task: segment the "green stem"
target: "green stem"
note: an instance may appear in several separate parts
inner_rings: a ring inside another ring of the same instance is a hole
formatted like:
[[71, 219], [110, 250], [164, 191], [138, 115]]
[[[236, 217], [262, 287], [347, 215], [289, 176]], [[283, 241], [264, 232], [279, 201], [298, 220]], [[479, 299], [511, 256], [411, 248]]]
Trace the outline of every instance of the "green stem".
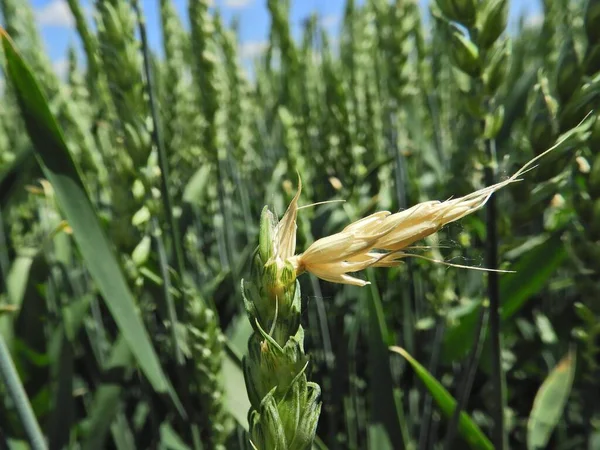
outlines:
[[89, 87], [93, 86], [97, 83], [100, 70], [98, 59], [97, 47], [94, 35], [90, 32], [83, 9], [78, 0], [67, 0], [71, 13], [75, 19], [75, 23], [78, 33], [81, 38], [83, 45], [85, 51], [88, 69], [87, 74]]
[[171, 294], [171, 284], [167, 256], [165, 247], [161, 235], [160, 228], [155, 217], [152, 222], [152, 231], [156, 246], [159, 266], [163, 283], [163, 288], [164, 298], [166, 305], [168, 319], [171, 324], [171, 336], [175, 352], [175, 359], [179, 367], [184, 365], [184, 358], [179, 343], [176, 325], [178, 322], [177, 314], [173, 297]]
[[4, 222], [3, 217], [2, 210], [0, 207], [0, 291], [6, 291], [5, 283], [7, 279], [9, 271], [9, 264], [8, 249], [7, 240], [4, 231]]
[[[431, 432], [431, 428], [433, 411], [433, 398], [426, 390], [422, 418], [422, 422], [419, 435], [418, 446], [418, 450], [425, 450], [429, 448], [430, 440], [436, 435]], [[437, 375], [442, 347], [445, 328], [445, 320], [441, 315], [436, 315], [436, 322], [435, 333], [430, 360], [428, 367], [428, 371], [433, 377], [437, 377]]]
[[[161, 195], [164, 211], [166, 215], [172, 244], [175, 254], [175, 267], [180, 277], [183, 277], [184, 271], [184, 260], [183, 253], [179, 231], [176, 220], [173, 214], [173, 202], [168, 188], [169, 172], [168, 161], [158, 114], [158, 109], [156, 101], [154, 84], [150, 62], [150, 58], [146, 34], [145, 22], [137, 0], [133, 0], [133, 6], [137, 14], [140, 34], [141, 44], [144, 60], [144, 68], [146, 80], [146, 88], [148, 95], [153, 124], [152, 137], [158, 153], [158, 161], [160, 169]], [[181, 318], [184, 311], [183, 305], [178, 312]]]
[[465, 376], [460, 388], [458, 401], [447, 429], [444, 448], [450, 450], [453, 448], [454, 440], [457, 434], [460, 416], [467, 404], [471, 392], [472, 386], [477, 370], [478, 363], [484, 346], [489, 318], [490, 307], [482, 307], [480, 313], [475, 334], [475, 345], [472, 347], [472, 351], [465, 369]]
[[30, 445], [33, 450], [46, 450], [47, 446], [44, 437], [37, 421], [26, 393], [20, 380], [15, 366], [3, 337], [0, 333], [0, 376], [6, 388], [7, 393], [13, 400], [17, 414], [22, 423]]
[[[168, 227], [175, 255], [175, 266], [181, 280], [184, 274], [184, 263], [183, 252], [177, 223], [173, 213], [171, 196], [169, 190], [169, 169], [165, 146], [159, 119], [152, 73], [150, 65], [150, 57], [146, 34], [145, 21], [137, 0], [133, 0], [133, 6], [137, 16], [144, 62], [144, 68], [146, 80], [146, 86], [153, 123], [152, 138], [157, 149], [160, 170], [161, 196], [163, 203], [163, 208], [167, 218]], [[163, 242], [160, 236], [158, 223], [154, 220], [153, 225], [155, 237], [158, 249], [161, 271], [164, 285], [165, 300], [167, 304], [168, 315], [170, 321], [180, 387], [187, 394], [185, 400], [187, 413], [191, 413], [191, 408], [189, 400], [189, 386], [187, 374], [184, 369], [185, 362], [176, 333], [176, 328], [178, 321], [185, 322], [185, 289], [180, 289], [182, 300], [177, 312], [170, 291], [170, 278], [168, 270], [168, 261]], [[202, 445], [199, 438], [200, 433], [197, 424], [191, 424], [190, 429], [194, 449], [201, 449]]]
[[[504, 413], [504, 377], [502, 372], [501, 349], [500, 308], [500, 297], [498, 272], [491, 271], [487, 273], [488, 278], [489, 316], [491, 337], [490, 335], [492, 361], [493, 409], [492, 414], [494, 421], [493, 443], [497, 450], [504, 450], [505, 446]], [[498, 259], [498, 242], [496, 196], [491, 196], [486, 205], [486, 240], [487, 244], [486, 261], [486, 267], [490, 269], [497, 269]], [[485, 141], [488, 163], [485, 169], [485, 181], [487, 186], [493, 185], [495, 181], [496, 147], [494, 139]]]

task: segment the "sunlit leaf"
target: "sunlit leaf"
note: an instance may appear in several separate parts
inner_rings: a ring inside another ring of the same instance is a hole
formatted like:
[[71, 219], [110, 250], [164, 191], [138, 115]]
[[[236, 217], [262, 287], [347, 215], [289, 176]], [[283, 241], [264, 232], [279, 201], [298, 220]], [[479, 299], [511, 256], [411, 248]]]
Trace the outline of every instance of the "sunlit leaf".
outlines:
[[[451, 418], [454, 412], [457, 402], [447, 390], [418, 362], [407, 352], [401, 347], [394, 346], [389, 349], [401, 355], [408, 361], [427, 388], [440, 409], [447, 418]], [[493, 447], [491, 443], [478, 426], [469, 416], [466, 412], [462, 411], [460, 415], [458, 429], [459, 433], [472, 449], [479, 449], [492, 450]]]
[[528, 450], [545, 449], [554, 429], [558, 423], [561, 417], [572, 387], [575, 372], [576, 360], [575, 354], [572, 350], [564, 357], [550, 373], [541, 386], [536, 395], [531, 412], [529, 417], [527, 429], [527, 446]]

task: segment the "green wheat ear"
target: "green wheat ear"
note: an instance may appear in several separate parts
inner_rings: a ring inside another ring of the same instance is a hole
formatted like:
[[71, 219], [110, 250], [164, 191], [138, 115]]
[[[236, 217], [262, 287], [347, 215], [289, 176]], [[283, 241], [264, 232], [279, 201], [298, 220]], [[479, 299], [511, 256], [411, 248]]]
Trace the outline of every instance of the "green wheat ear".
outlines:
[[320, 395], [321, 391], [319, 385], [307, 381], [306, 369], [309, 363], [303, 347], [304, 332], [300, 324], [301, 311], [300, 288], [293, 269], [287, 263], [281, 267], [273, 262], [267, 263], [278, 251], [277, 236], [283, 229], [277, 228], [272, 214], [265, 206], [261, 216], [259, 250], [255, 257], [252, 279], [241, 281], [245, 308], [254, 331], [248, 342], [248, 355], [243, 358], [244, 375], [251, 406], [249, 413], [250, 437], [252, 446], [258, 450], [277, 449], [293, 449], [300, 450], [310, 448], [314, 439], [321, 408]]
[[186, 325], [189, 349], [190, 350], [189, 371], [191, 378], [190, 392], [193, 397], [192, 402], [197, 415], [194, 419], [199, 426], [202, 434], [202, 440], [207, 448], [217, 450], [224, 450], [226, 441], [230, 426], [230, 420], [225, 408], [223, 387], [219, 379], [225, 342], [225, 338], [219, 327], [218, 315], [201, 300], [201, 298], [191, 298], [186, 307], [186, 311], [189, 321]]

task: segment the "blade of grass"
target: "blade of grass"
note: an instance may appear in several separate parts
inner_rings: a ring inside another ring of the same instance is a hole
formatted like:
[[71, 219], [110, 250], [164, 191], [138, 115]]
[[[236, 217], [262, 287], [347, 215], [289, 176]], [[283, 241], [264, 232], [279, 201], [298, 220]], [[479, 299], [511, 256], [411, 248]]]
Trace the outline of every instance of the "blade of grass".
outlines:
[[20, 380], [15, 366], [4, 340], [2, 334], [0, 334], [0, 375], [7, 393], [11, 398], [15, 406], [16, 411], [19, 418], [22, 423], [30, 445], [33, 450], [45, 450], [47, 446], [26, 393]]
[[6, 58], [8, 73], [14, 86], [29, 135], [34, 144], [36, 157], [46, 177], [52, 185], [61, 210], [72, 229], [75, 241], [90, 273], [97, 285], [108, 308], [141, 369], [157, 392], [168, 394], [181, 415], [186, 415], [160, 364], [143, 323], [136, 310], [135, 301], [96, 214], [90, 201], [59, 126], [51, 112], [47, 101], [30, 69], [15, 48], [7, 33], [0, 27], [0, 34]]
[[[428, 389], [442, 412], [446, 417], [450, 418], [456, 408], [457, 402], [445, 388], [417, 361], [404, 349], [393, 345], [390, 350], [399, 354], [405, 358], [410, 364], [418, 376]], [[465, 412], [460, 413], [459, 428], [459, 432], [472, 449], [490, 450], [494, 450], [491, 443], [478, 426]]]
[[536, 395], [527, 425], [527, 446], [528, 450], [534, 450], [546, 448], [549, 440], [553, 431], [561, 417], [572, 387], [575, 373], [576, 361], [576, 356], [574, 351], [570, 351], [557, 365], [551, 372], [545, 380]]

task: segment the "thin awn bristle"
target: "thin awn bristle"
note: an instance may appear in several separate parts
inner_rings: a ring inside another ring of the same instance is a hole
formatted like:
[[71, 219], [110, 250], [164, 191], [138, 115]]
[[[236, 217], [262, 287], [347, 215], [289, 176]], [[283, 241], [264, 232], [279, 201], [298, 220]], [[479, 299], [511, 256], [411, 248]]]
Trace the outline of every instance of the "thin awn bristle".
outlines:
[[400, 254], [404, 257], [414, 257], [429, 261], [430, 262], [437, 263], [452, 267], [473, 270], [488, 272], [507, 273], [516, 273], [516, 271], [508, 270], [496, 269], [492, 269], [480, 267], [457, 264], [431, 258], [421, 255], [417, 254], [405, 253]]
[[[555, 144], [529, 161], [509, 179], [515, 181], [517, 177], [521, 175], [534, 168], [536, 166], [531, 167], [533, 163], [540, 159], [561, 145], [565, 141], [567, 140], [569, 136], [565, 136]], [[592, 109], [591, 111], [587, 113], [585, 117], [577, 124], [576, 128], [582, 125], [594, 112]]]
[[414, 246], [409, 246], [404, 249], [409, 250], [419, 250], [419, 249], [423, 250], [440, 249], [451, 249], [456, 247], [457, 246], [445, 245], [412, 245]]
[[347, 201], [344, 199], [334, 199], [336, 200], [331, 200], [318, 202], [305, 205], [298, 207], [297, 210], [299, 210], [307, 208], [325, 204], [336, 203], [344, 203]]

